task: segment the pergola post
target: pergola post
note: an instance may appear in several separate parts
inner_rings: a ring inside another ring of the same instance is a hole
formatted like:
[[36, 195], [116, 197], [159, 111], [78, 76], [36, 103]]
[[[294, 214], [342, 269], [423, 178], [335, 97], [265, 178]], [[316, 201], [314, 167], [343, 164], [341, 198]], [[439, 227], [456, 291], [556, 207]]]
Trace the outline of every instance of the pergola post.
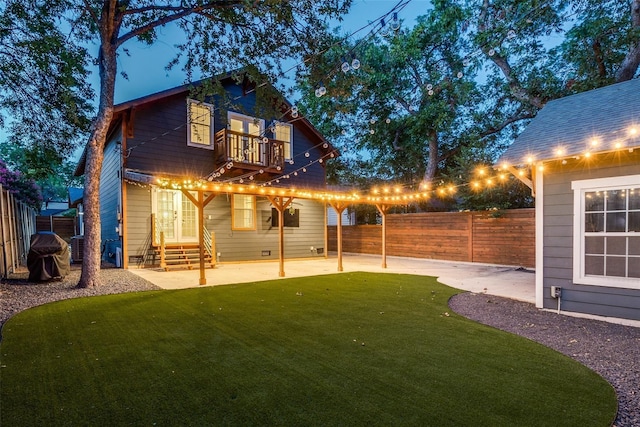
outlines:
[[341, 272], [343, 271], [343, 265], [342, 261], [343, 256], [342, 239], [342, 214], [349, 205], [342, 202], [336, 201], [330, 201], [329, 204], [334, 209], [337, 214], [337, 233], [336, 237], [337, 241], [338, 263], [338, 271]]
[[206, 285], [205, 263], [204, 232], [204, 208], [215, 198], [216, 194], [212, 193], [205, 199], [203, 190], [198, 190], [197, 193], [198, 197], [196, 200], [188, 190], [182, 189], [182, 193], [197, 207], [198, 213], [198, 225], [199, 223], [198, 231], [199, 253], [199, 268], [200, 274], [199, 281], [199, 285]]
[[377, 204], [376, 203], [376, 207], [380, 213], [382, 217], [382, 239], [381, 237], [382, 242], [381, 247], [382, 245], [382, 265], [381, 263], [382, 268], [387, 268], [386, 241], [386, 215], [389, 209], [389, 205]]
[[293, 197], [285, 198], [273, 196], [267, 196], [272, 205], [275, 207], [278, 212], [279, 246], [279, 277], [285, 277], [284, 266], [284, 210], [292, 203], [294, 199]]

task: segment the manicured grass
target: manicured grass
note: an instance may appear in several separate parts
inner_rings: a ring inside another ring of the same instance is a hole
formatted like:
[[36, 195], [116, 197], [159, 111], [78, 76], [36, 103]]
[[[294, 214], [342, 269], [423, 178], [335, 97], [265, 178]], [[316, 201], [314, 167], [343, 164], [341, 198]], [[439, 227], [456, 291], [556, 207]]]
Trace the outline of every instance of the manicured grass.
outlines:
[[6, 323], [0, 348], [0, 426], [111, 425], [279, 425], [562, 426], [610, 426], [616, 410], [615, 392], [602, 378], [576, 362], [531, 341], [474, 323], [452, 313], [446, 303], [456, 290], [437, 283], [433, 278], [405, 275], [354, 273], [185, 290], [150, 292], [70, 300], [33, 308], [16, 316]]

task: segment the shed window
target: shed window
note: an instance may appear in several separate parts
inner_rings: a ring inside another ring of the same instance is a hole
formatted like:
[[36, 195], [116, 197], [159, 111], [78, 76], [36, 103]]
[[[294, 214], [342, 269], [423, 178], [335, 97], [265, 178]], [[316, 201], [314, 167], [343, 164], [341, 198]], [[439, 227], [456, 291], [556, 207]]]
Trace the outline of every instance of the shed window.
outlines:
[[213, 138], [213, 118], [212, 113], [213, 109], [212, 105], [193, 100], [188, 100], [187, 103], [188, 130], [187, 135], [187, 145], [189, 146], [210, 149], [214, 149]]
[[232, 199], [232, 230], [256, 230], [256, 201], [255, 196], [238, 194], [233, 194]]
[[640, 287], [640, 175], [571, 182], [574, 196], [574, 282], [584, 284], [635, 288]]

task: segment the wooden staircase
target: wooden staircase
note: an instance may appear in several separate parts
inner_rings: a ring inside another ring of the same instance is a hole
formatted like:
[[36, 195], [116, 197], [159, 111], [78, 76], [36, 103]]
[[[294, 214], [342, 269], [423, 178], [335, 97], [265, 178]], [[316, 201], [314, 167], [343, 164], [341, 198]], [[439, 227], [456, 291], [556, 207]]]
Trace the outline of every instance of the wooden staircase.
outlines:
[[[161, 248], [159, 247], [154, 248], [158, 259], [164, 259], [164, 265], [160, 266], [166, 271], [184, 269], [190, 269], [199, 268], [200, 262], [200, 250], [198, 244], [184, 244], [174, 245], [166, 244], [164, 251], [164, 257], [161, 256]], [[207, 268], [213, 268], [215, 263], [211, 256], [205, 250], [205, 264]]]

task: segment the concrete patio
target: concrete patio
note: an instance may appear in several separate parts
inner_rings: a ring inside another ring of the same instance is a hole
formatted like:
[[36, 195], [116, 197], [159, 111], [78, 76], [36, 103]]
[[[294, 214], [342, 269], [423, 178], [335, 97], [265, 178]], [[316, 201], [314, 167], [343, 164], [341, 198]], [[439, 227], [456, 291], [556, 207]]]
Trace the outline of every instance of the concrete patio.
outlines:
[[[476, 293], [485, 293], [531, 303], [535, 303], [535, 275], [533, 271], [510, 266], [493, 265], [399, 257], [387, 257], [387, 268], [381, 268], [381, 256], [353, 254], [343, 254], [343, 272], [365, 271], [369, 272], [386, 273], [411, 274], [437, 277], [440, 282], [455, 288]], [[279, 266], [277, 261], [264, 262], [226, 263], [218, 264], [215, 269], [205, 269], [207, 286], [230, 284], [279, 279]], [[129, 271], [165, 289], [181, 289], [199, 286], [199, 270], [181, 270], [168, 272], [158, 269], [131, 269]], [[286, 278], [338, 273], [338, 258], [333, 254], [327, 258], [319, 257], [314, 259], [296, 260], [288, 260], [283, 264]]]

